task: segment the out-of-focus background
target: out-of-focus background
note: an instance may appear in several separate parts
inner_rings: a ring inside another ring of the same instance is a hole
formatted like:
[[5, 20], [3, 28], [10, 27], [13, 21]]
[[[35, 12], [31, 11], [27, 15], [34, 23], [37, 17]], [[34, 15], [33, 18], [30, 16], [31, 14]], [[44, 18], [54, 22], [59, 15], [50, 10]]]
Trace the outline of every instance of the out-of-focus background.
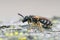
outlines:
[[46, 17], [59, 16], [60, 16], [60, 0], [0, 0], [0, 20], [10, 21], [12, 18], [16, 18], [16, 19], [20, 17], [16, 14], [20, 12], [22, 15], [37, 15]]

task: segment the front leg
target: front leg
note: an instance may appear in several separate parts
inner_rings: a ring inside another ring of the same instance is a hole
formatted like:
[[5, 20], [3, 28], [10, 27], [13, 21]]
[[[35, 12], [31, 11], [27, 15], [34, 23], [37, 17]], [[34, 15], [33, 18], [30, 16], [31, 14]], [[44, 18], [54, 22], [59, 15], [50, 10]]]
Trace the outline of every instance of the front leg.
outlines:
[[29, 31], [32, 27], [33, 26], [29, 24], [32, 23], [28, 20], [29, 28], [28, 29]]
[[28, 19], [28, 24], [30, 24], [30, 21]]

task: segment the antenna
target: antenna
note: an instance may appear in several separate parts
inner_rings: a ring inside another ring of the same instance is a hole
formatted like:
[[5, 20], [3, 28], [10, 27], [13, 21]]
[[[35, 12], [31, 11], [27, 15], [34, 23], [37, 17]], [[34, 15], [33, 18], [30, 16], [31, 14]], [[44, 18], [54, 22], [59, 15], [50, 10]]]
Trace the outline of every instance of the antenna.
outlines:
[[18, 15], [24, 18], [24, 16], [19, 13], [18, 14]]

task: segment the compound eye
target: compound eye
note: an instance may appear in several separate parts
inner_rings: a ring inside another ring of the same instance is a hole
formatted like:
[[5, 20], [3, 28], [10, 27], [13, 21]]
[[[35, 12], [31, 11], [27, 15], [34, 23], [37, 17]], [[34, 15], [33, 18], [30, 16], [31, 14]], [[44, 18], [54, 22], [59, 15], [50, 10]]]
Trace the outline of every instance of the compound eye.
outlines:
[[28, 16], [26, 16], [25, 19], [28, 19]]

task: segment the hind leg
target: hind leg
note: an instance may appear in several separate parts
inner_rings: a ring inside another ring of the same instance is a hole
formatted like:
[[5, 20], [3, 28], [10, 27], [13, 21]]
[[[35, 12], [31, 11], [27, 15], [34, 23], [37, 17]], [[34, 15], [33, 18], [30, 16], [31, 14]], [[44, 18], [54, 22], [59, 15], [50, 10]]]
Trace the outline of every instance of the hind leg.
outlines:
[[39, 22], [37, 24], [40, 31], [43, 32], [43, 27], [42, 26], [43, 24]]

